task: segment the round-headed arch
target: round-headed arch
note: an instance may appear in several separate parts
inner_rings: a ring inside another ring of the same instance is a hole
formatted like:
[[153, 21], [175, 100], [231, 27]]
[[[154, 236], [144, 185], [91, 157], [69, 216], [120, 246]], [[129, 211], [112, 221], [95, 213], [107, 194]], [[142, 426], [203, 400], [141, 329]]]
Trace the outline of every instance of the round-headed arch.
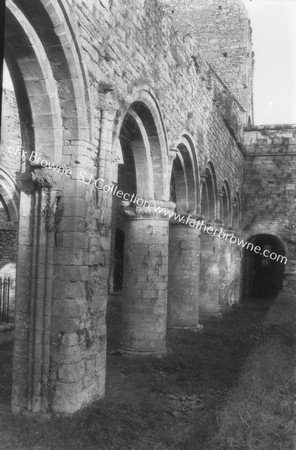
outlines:
[[118, 139], [121, 145], [125, 169], [126, 179], [129, 178], [129, 182], [126, 185], [126, 189], [145, 199], [165, 200], [169, 198], [168, 173], [168, 149], [166, 133], [160, 109], [151, 89], [138, 89], [131, 97], [133, 99], [128, 108], [125, 108], [118, 112], [116, 119], [117, 125], [114, 131], [113, 142], [115, 146]]
[[198, 212], [200, 202], [199, 175], [195, 149], [192, 139], [185, 133], [176, 143], [175, 147], [178, 151], [173, 162], [171, 180], [171, 200], [175, 202], [179, 212], [189, 212], [194, 213]]
[[80, 139], [90, 140], [90, 126], [87, 81], [79, 53], [79, 48], [72, 29], [70, 30], [65, 6], [53, 1], [37, 0], [24, 2], [19, 0], [7, 0], [6, 15], [6, 25], [5, 58], [15, 89], [19, 112], [23, 139], [23, 146], [30, 151], [37, 149], [40, 154], [48, 157], [56, 162], [60, 162], [64, 139]]

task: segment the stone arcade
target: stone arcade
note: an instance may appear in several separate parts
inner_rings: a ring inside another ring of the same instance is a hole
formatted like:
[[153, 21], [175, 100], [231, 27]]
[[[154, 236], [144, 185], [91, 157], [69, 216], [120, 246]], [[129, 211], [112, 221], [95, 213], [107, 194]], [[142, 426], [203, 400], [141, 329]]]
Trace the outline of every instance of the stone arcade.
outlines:
[[[254, 127], [252, 94], [253, 60], [250, 24], [242, 0], [183, 1], [129, 0], [6, 0], [5, 59], [15, 90], [3, 92], [3, 104], [0, 155], [0, 270], [17, 260], [15, 325], [12, 390], [12, 411], [71, 413], [104, 396], [106, 364], [106, 300], [116, 291], [123, 291], [122, 352], [139, 355], [161, 355], [166, 352], [166, 327], [198, 329], [199, 315], [218, 314], [222, 307], [247, 295], [265, 295], [264, 285], [257, 282], [258, 275], [273, 280], [272, 295], [287, 285], [295, 285], [296, 256], [295, 207], [292, 202], [296, 191], [296, 127]], [[270, 249], [289, 258], [286, 267], [267, 259], [268, 270], [262, 272], [263, 257], [246, 251], [231, 243], [158, 213], [157, 206], [196, 220], [203, 219], [206, 224]], [[150, 203], [148, 208], [122, 200], [95, 186], [93, 180], [100, 178], [106, 186], [116, 184], [120, 190]], [[42, 160], [67, 168], [69, 176], [22, 156], [22, 151], [13, 151], [17, 146], [29, 155], [35, 151]]]

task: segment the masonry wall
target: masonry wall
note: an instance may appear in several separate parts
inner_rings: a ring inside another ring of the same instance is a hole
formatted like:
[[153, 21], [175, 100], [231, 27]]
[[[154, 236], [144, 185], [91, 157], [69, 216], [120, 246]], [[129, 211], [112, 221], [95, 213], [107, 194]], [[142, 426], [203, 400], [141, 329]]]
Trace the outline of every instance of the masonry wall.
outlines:
[[254, 65], [252, 47], [252, 32], [246, 9], [242, 0], [167, 0], [165, 4], [173, 19], [174, 25], [181, 33], [186, 35], [189, 33], [195, 36], [197, 45], [201, 53], [226, 84], [245, 109], [249, 118], [253, 121], [253, 75]]
[[[95, 138], [99, 137], [100, 122], [96, 106], [107, 107], [111, 110], [122, 111], [132, 100], [132, 93], [144, 86], [150, 86], [155, 94], [162, 114], [170, 147], [174, 143], [185, 129], [193, 137], [200, 167], [204, 167], [209, 160], [213, 160], [219, 182], [227, 175], [232, 189], [239, 189], [242, 172], [243, 157], [234, 139], [226, 128], [213, 101], [211, 88], [207, 83], [208, 79], [206, 75], [208, 69], [204, 60], [200, 58], [198, 47], [191, 38], [176, 36], [171, 19], [161, 5], [153, 0], [148, 0], [135, 3], [116, 1], [93, 2], [92, 14], [89, 14], [89, 4], [74, 2], [70, 3], [80, 42], [84, 52], [84, 61], [88, 70], [95, 125]], [[197, 56], [199, 66], [198, 71], [191, 56]], [[111, 154], [105, 164], [110, 165], [112, 161]]]
[[13, 149], [17, 149], [21, 144], [21, 138], [20, 121], [17, 106], [15, 95], [13, 91], [4, 88], [2, 103], [2, 125], [1, 130], [0, 153], [0, 165], [7, 170], [12, 177], [15, 178], [15, 174], [20, 170], [20, 161], [19, 154], [16, 156]]
[[[9, 147], [17, 149], [21, 142], [21, 134], [19, 118], [15, 95], [13, 91], [4, 88], [2, 100], [2, 121], [0, 147], [0, 167], [4, 168], [11, 180], [16, 180], [16, 174], [20, 169], [20, 163], [19, 158], [15, 156], [13, 151], [9, 150]], [[0, 270], [8, 264], [12, 264], [9, 267], [15, 268], [17, 253], [17, 223], [13, 222], [7, 215], [6, 206], [1, 209], [2, 213], [0, 219]], [[11, 269], [7, 274], [5, 269], [0, 274], [2, 276], [9, 276], [15, 281], [15, 269]], [[2, 200], [5, 204], [5, 199]]]
[[0, 269], [7, 264], [16, 262], [16, 256], [17, 252], [16, 245], [16, 230], [14, 225], [8, 224], [4, 224], [0, 222]]
[[[170, 19], [155, 1], [135, 2], [104, 1], [99, 3], [93, 2], [90, 15], [89, 3], [73, 2], [69, 3], [78, 38], [83, 50], [84, 63], [87, 67], [90, 83], [90, 96], [92, 107], [95, 146], [100, 146], [101, 110], [107, 110], [122, 115], [129, 104], [137, 98], [136, 92], [149, 86], [156, 98], [163, 119], [168, 141], [168, 147], [173, 146], [184, 130], [192, 137], [200, 171], [206, 166], [210, 159], [214, 164], [219, 186], [226, 177], [233, 191], [241, 192], [243, 157], [235, 138], [225, 125], [222, 117], [213, 100], [213, 93], [207, 83], [205, 62], [200, 59], [198, 71], [191, 55], [198, 55], [198, 50], [191, 39], [176, 36]], [[58, 386], [74, 381], [80, 405], [89, 400], [95, 391], [95, 374], [97, 346], [104, 346], [103, 335], [99, 336], [95, 329], [97, 321], [96, 314], [101, 314], [100, 326], [103, 333], [104, 319], [101, 315], [104, 310], [106, 300], [108, 267], [110, 258], [111, 220], [111, 210], [112, 196], [100, 193], [99, 210], [94, 213], [90, 203], [85, 220], [81, 219], [81, 232], [87, 231], [89, 246], [93, 253], [94, 266], [85, 266], [86, 274], [79, 282], [86, 295], [85, 301], [79, 301], [78, 318], [81, 312], [86, 317], [83, 328], [91, 337], [91, 346], [85, 346], [77, 331], [78, 339], [69, 341], [63, 338], [64, 351], [70, 345], [77, 356], [78, 347], [81, 360], [91, 359], [94, 363], [90, 372], [85, 370], [85, 364], [75, 363], [53, 355], [55, 372], [58, 378]], [[113, 172], [114, 154], [107, 152], [105, 160], [101, 160], [100, 172], [104, 176], [106, 183], [112, 181], [109, 174]], [[61, 409], [64, 401], [69, 406], [63, 394], [59, 394], [59, 400], [53, 405], [57, 409]], [[107, 125], [112, 134], [116, 129], [116, 121]], [[57, 301], [61, 296], [55, 287]], [[85, 386], [80, 396], [78, 393], [81, 386]], [[169, 184], [170, 173], [168, 173], [167, 184]]]
[[[197, 180], [210, 161], [215, 169], [218, 192], [227, 178], [232, 196], [242, 191], [243, 157], [241, 149], [239, 120], [226, 123], [214, 100], [213, 85], [209, 83], [208, 66], [201, 56], [193, 39], [176, 35], [171, 19], [160, 4], [153, 0], [125, 1], [113, 0], [80, 2], [68, 0], [69, 18], [73, 27], [73, 34], [81, 50], [81, 58], [86, 75], [84, 80], [71, 79], [74, 85], [84, 85], [83, 100], [87, 99], [89, 118], [82, 117], [79, 131], [74, 128], [74, 119], [69, 117], [73, 99], [62, 74], [55, 73], [63, 53], [59, 47], [55, 55], [47, 17], [33, 17], [31, 21], [44, 41], [50, 36], [50, 45], [46, 46], [59, 88], [63, 129], [61, 161], [75, 173], [72, 178], [63, 177], [51, 191], [44, 186], [45, 173], [41, 186], [27, 183], [22, 192], [20, 221], [19, 262], [19, 298], [14, 365], [13, 406], [15, 411], [29, 408], [33, 411], [48, 410], [71, 413], [104, 394], [106, 363], [106, 309], [111, 240], [112, 195], [96, 189], [92, 183], [78, 182], [77, 169], [87, 170], [95, 177], [100, 176], [106, 184], [111, 183], [117, 161], [116, 146], [120, 125], [129, 105], [145, 94], [156, 107], [152, 114], [161, 116], [166, 154], [163, 158], [166, 169], [163, 191], [153, 191], [157, 201], [168, 202], [172, 160], [170, 149], [183, 134], [190, 136], [197, 168]], [[157, 276], [163, 276], [161, 304], [155, 303], [153, 314], [158, 311], [161, 319], [161, 354], [165, 345], [165, 306], [167, 287], [168, 222], [163, 235], [163, 272]], [[29, 333], [31, 324], [25, 299], [35, 300], [30, 295], [30, 284], [34, 278], [28, 260], [38, 271], [39, 281], [35, 295], [37, 313], [34, 331]], [[36, 149], [55, 157], [45, 135], [37, 134]], [[19, 3], [29, 17], [45, 10], [43, 5], [27, 10], [27, 3]], [[151, 266], [156, 257], [150, 252], [147, 238], [147, 253], [143, 259], [150, 264], [152, 272], [160, 267]], [[32, 229], [32, 216], [36, 218], [38, 243]], [[157, 149], [151, 142], [151, 157], [158, 160]], [[52, 225], [53, 211], [58, 212], [58, 224]], [[38, 355], [35, 359], [29, 359], [28, 372], [26, 353]], [[143, 241], [138, 228], [139, 248]], [[48, 26], [46, 34], [37, 27]], [[52, 16], [55, 4], [49, 2]], [[29, 379], [31, 394], [25, 387]], [[37, 345], [42, 341], [45, 349]], [[30, 370], [34, 372], [32, 382]], [[39, 373], [43, 378], [40, 384]]]
[[243, 225], [243, 233], [246, 238], [262, 233], [270, 234], [280, 237], [284, 243], [288, 262], [285, 268], [285, 283], [295, 288], [296, 276], [296, 233], [295, 222], [296, 208], [295, 204], [296, 188], [296, 125], [270, 126], [249, 127], [245, 133], [246, 158], [244, 172]]

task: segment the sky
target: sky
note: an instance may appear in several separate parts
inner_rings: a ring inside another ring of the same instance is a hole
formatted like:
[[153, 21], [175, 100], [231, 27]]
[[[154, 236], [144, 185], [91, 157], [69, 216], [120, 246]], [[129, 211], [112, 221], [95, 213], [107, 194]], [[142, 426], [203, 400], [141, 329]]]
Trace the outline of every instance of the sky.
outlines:
[[255, 53], [254, 98], [255, 125], [272, 124], [296, 124], [296, 0], [244, 0], [250, 16], [253, 33], [253, 49]]
[[[296, 0], [244, 0], [250, 17], [253, 31], [253, 49], [255, 53], [254, 98], [254, 108], [255, 124], [259, 125], [270, 124], [296, 124]], [[7, 71], [4, 75], [4, 87], [12, 88]]]

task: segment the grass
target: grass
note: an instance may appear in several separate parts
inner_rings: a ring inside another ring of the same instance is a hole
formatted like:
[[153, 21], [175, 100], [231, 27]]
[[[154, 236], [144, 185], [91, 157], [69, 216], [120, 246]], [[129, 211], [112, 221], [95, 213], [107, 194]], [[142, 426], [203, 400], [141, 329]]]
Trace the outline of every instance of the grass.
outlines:
[[128, 358], [112, 352], [118, 344], [118, 321], [113, 319], [120, 316], [120, 310], [115, 308], [108, 317], [109, 327], [109, 347], [107, 365], [107, 398], [70, 417], [41, 419], [24, 416], [12, 416], [5, 408], [0, 409], [1, 450], [35, 449], [50, 450], [80, 449], [149, 450], [175, 449], [180, 450], [239, 450], [248, 449], [289, 450], [295, 447], [293, 439], [295, 415], [294, 405], [295, 397], [295, 324], [296, 312], [292, 295], [287, 294], [278, 298], [268, 311], [263, 304], [256, 303], [242, 307], [234, 307], [220, 319], [212, 319], [206, 322], [202, 335], [186, 331], [168, 331], [168, 354], [163, 358]]
[[226, 403], [222, 410], [218, 415], [218, 431], [212, 440], [209, 448], [218, 450], [243, 449], [274, 450], [294, 450], [296, 441], [295, 416], [295, 398], [296, 390], [295, 365], [296, 309], [294, 293], [287, 294], [278, 297], [267, 315], [263, 324], [256, 331], [258, 344], [248, 358], [245, 364], [237, 386], [232, 390]]

